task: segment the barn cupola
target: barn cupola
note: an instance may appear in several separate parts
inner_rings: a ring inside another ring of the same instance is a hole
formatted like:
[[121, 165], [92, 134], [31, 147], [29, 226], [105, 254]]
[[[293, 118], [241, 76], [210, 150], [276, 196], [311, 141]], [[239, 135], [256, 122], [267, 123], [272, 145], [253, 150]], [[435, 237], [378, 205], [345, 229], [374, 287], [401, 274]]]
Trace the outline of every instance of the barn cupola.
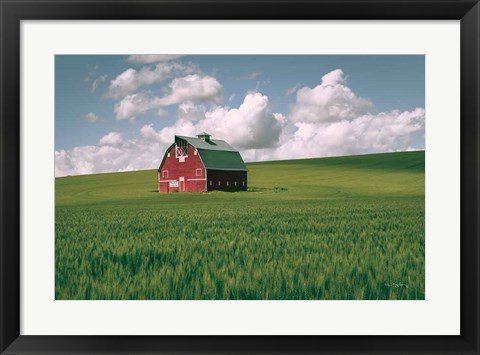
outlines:
[[209, 142], [210, 140], [211, 135], [205, 132], [203, 132], [199, 134], [198, 133], [197, 138], [198, 138], [206, 142]]

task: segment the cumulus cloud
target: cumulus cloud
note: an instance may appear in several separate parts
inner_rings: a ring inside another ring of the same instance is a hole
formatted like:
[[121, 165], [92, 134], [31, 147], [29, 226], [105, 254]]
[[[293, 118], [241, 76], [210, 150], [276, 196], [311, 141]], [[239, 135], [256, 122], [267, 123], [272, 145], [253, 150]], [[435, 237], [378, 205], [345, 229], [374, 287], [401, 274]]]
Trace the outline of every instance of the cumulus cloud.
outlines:
[[251, 93], [246, 95], [243, 102], [239, 108], [229, 109], [225, 107], [218, 107], [206, 113], [204, 120], [199, 121], [196, 127], [199, 131], [205, 131], [210, 133], [217, 137], [222, 137], [237, 148], [242, 149], [253, 149], [271, 147], [278, 143], [278, 139], [282, 129], [282, 120], [283, 116], [280, 114], [275, 114], [270, 111], [268, 97], [259, 93]]
[[151, 161], [141, 159], [142, 152], [137, 149], [129, 149], [129, 146], [119, 147], [106, 145], [102, 146], [88, 146], [76, 147], [69, 151], [61, 150], [55, 152], [55, 175], [58, 176], [90, 174], [108, 172], [134, 170], [149, 168], [153, 168]]
[[94, 123], [99, 122], [101, 119], [98, 115], [92, 112], [90, 112], [81, 117], [83, 120], [87, 122]]
[[203, 105], [196, 105], [194, 102], [190, 101], [189, 101], [181, 103], [178, 107], [177, 112], [177, 117], [180, 119], [185, 119], [195, 121], [197, 121], [205, 118], [206, 111], [207, 111], [205, 106]]
[[138, 70], [131, 68], [127, 69], [112, 80], [111, 81], [107, 92], [107, 96], [113, 98], [119, 98], [133, 93], [143, 86], [149, 85], [173, 78], [176, 75], [182, 75], [191, 73], [195, 70], [195, 66], [191, 65], [185, 65], [180, 63], [170, 62], [168, 63], [160, 63], [154, 66], [146, 66]]
[[[110, 132], [99, 140], [98, 145], [78, 147], [68, 150], [62, 150], [55, 152], [55, 171], [57, 176], [98, 173], [103, 172], [123, 171], [154, 168], [158, 166], [165, 150], [173, 141], [174, 135], [194, 136], [204, 130], [212, 134], [213, 138], [225, 140], [238, 149], [253, 149], [273, 147], [278, 143], [285, 117], [279, 113], [270, 112], [268, 97], [258, 93], [251, 93], [246, 96], [239, 108], [217, 107], [205, 112], [205, 108], [201, 105], [194, 105], [191, 101], [179, 106], [179, 110], [183, 110], [185, 115], [178, 118], [174, 125], [156, 131], [152, 125], [145, 125], [141, 128], [137, 137], [124, 141], [118, 132]], [[197, 118], [193, 119], [187, 113], [196, 112]]]
[[313, 88], [305, 87], [298, 90], [296, 96], [296, 100], [290, 112], [289, 117], [292, 122], [332, 122], [345, 119], [350, 120], [358, 117], [369, 112], [372, 109], [373, 103], [367, 99], [359, 97], [346, 85], [346, 80], [343, 72], [340, 68], [323, 76], [321, 84]]
[[123, 141], [121, 136], [119, 133], [115, 132], [111, 132], [104, 136], [100, 139], [98, 144], [102, 146], [107, 145], [112, 146], [116, 146], [120, 145]]
[[158, 140], [164, 142], [171, 142], [174, 135], [179, 135], [194, 136], [200, 132], [205, 131], [209, 133], [215, 138], [225, 140], [238, 149], [255, 149], [273, 147], [278, 144], [279, 138], [282, 130], [282, 126], [286, 120], [282, 114], [278, 113], [272, 113], [270, 110], [268, 97], [258, 93], [251, 93], [246, 95], [244, 100], [239, 108], [215, 107], [209, 111], [205, 111], [205, 107], [201, 106], [197, 106], [190, 102], [183, 105], [179, 108], [180, 113], [177, 122], [172, 126], [166, 127], [158, 131]]
[[[224, 139], [238, 149], [246, 161], [276, 160], [305, 158], [424, 149], [424, 146], [413, 146], [412, 135], [423, 131], [425, 126], [425, 111], [421, 108], [403, 112], [395, 110], [374, 115], [369, 113], [353, 120], [347, 120], [331, 123], [297, 123], [293, 126], [294, 131], [290, 132], [285, 125], [286, 117], [279, 113], [271, 114], [266, 107], [266, 97], [259, 94], [251, 94], [237, 110], [219, 107], [206, 113], [206, 118], [197, 122], [187, 119], [178, 119], [174, 125], [156, 131], [152, 125], [144, 125], [140, 130], [138, 137], [125, 141], [117, 132], [111, 132], [100, 139], [99, 144], [95, 146], [76, 147], [71, 150], [55, 151], [55, 175], [59, 176], [158, 168], [166, 148], [173, 142], [174, 135], [194, 136], [203, 130], [212, 134], [213, 138]], [[239, 124], [246, 129], [237, 130]]]
[[171, 143], [173, 136], [169, 138], [169, 143], [158, 140], [158, 133], [149, 126], [143, 126], [140, 131], [138, 137], [127, 140], [122, 140], [115, 131], [103, 136], [98, 145], [76, 147], [70, 150], [60, 150], [55, 152], [55, 176], [78, 175], [111, 172], [127, 171], [158, 168], [163, 156], [164, 151]]
[[116, 120], [128, 120], [126, 119], [134, 120], [140, 115], [148, 111], [156, 108], [160, 109], [156, 103], [150, 92], [141, 93], [129, 95], [125, 97], [119, 102], [114, 106], [114, 111], [116, 115]]
[[412, 140], [412, 134], [423, 131], [425, 126], [425, 112], [423, 108], [418, 108], [414, 110], [402, 112], [397, 110], [375, 114], [367, 114], [351, 120], [343, 120], [331, 123], [299, 122], [295, 124], [296, 130], [290, 138], [271, 154], [271, 159], [286, 159], [328, 156], [338, 156], [378, 152], [401, 151], [411, 148]]
[[171, 89], [171, 94], [158, 100], [159, 104], [165, 106], [176, 104], [186, 101], [203, 101], [216, 100], [220, 98], [222, 93], [222, 85], [218, 82], [216, 78], [209, 76], [201, 76], [194, 74], [196, 75], [189, 75], [182, 78], [175, 78], [169, 85]]
[[177, 54], [163, 54], [159, 55], [130, 55], [127, 59], [128, 62], [134, 63], [147, 64], [151, 63], [164, 62], [174, 60], [182, 57], [185, 55]]
[[68, 150], [55, 151], [55, 176], [157, 168], [167, 147], [173, 142], [174, 135], [194, 136], [203, 131], [209, 132], [214, 139], [224, 139], [239, 150], [246, 161], [291, 159], [424, 149], [425, 109], [419, 108], [409, 111], [394, 110], [372, 114], [372, 104], [369, 100], [359, 97], [348, 87], [344, 73], [338, 69], [323, 76], [320, 84], [313, 88], [304, 87], [298, 90], [295, 101], [287, 115], [272, 111], [268, 97], [258, 92], [247, 92], [240, 107], [216, 106], [207, 107], [205, 102], [214, 101], [221, 96], [222, 87], [214, 77], [190, 75], [172, 80], [169, 92], [162, 97], [155, 97], [149, 92], [129, 94], [114, 107], [118, 119], [132, 119], [150, 110], [159, 115], [165, 114], [164, 106], [178, 104], [175, 124], [156, 130], [152, 124], [143, 126], [132, 139], [124, 140], [118, 132], [110, 132], [101, 138], [97, 145], [78, 147]]
[[163, 106], [167, 106], [184, 102], [203, 101], [214, 101], [220, 98], [222, 93], [222, 86], [215, 78], [208, 76], [188, 75], [184, 77], [174, 79], [169, 85], [170, 89], [170, 93], [163, 97], [153, 97], [150, 92], [139, 93], [128, 95], [115, 105], [114, 111], [118, 120], [128, 119], [133, 120], [145, 112], [156, 109], [157, 110]]

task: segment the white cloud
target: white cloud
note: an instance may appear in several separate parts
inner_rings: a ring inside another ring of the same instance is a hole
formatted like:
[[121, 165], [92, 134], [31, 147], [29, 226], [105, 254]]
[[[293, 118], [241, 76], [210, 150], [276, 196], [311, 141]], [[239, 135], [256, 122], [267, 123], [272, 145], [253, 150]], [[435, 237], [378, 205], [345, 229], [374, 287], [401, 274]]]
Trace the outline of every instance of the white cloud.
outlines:
[[140, 115], [148, 111], [175, 104], [191, 101], [208, 101], [220, 99], [222, 92], [222, 85], [214, 78], [209, 76], [189, 75], [182, 78], [176, 78], [170, 84], [171, 93], [163, 97], [153, 97], [150, 92], [146, 92], [128, 95], [115, 105], [114, 110], [117, 120], [122, 120], [127, 119], [134, 120]]
[[83, 120], [91, 123], [95, 123], [100, 121], [101, 119], [98, 115], [92, 112], [90, 112], [86, 114], [82, 117]]
[[373, 105], [369, 100], [356, 96], [354, 92], [347, 86], [343, 71], [341, 69], [337, 69], [323, 76], [321, 84], [313, 88], [304, 87], [298, 90], [296, 96], [296, 101], [290, 112], [289, 117], [292, 122], [332, 122], [345, 119], [351, 120], [369, 112]]
[[172, 143], [173, 136], [169, 137], [167, 141], [164, 142], [160, 140], [157, 132], [150, 126], [146, 125], [141, 128], [138, 137], [127, 140], [122, 140], [115, 131], [103, 136], [98, 145], [76, 147], [70, 150], [61, 150], [55, 152], [55, 176], [77, 175], [110, 172], [126, 171], [158, 168], [166, 148]]
[[162, 142], [159, 138], [158, 133], [150, 126], [143, 126], [139, 133], [139, 137], [125, 141], [118, 137], [114, 131], [106, 135], [100, 140], [102, 144], [97, 145], [76, 147], [70, 150], [61, 150], [55, 152], [55, 176], [77, 175], [110, 172], [126, 171], [158, 168], [163, 156], [165, 149], [172, 143], [173, 137], [169, 137], [168, 142]]
[[140, 76], [135, 69], [129, 68], [117, 76], [115, 79], [111, 80], [110, 85], [108, 91], [108, 96], [113, 98], [117, 98], [128, 94], [135, 91], [138, 87], [144, 84], [140, 78]]
[[206, 118], [197, 122], [186, 119], [178, 119], [175, 124], [156, 131], [152, 125], [145, 125], [140, 129], [138, 137], [125, 141], [117, 132], [111, 132], [100, 139], [99, 145], [76, 147], [71, 150], [55, 151], [55, 175], [60, 176], [158, 168], [166, 148], [173, 142], [174, 135], [194, 136], [203, 130], [211, 133], [213, 138], [225, 140], [240, 150], [243, 158], [248, 161], [291, 159], [371, 153], [423, 149], [423, 146], [412, 146], [412, 134], [424, 131], [425, 111], [421, 108], [406, 112], [392, 111], [374, 115], [368, 114], [353, 120], [344, 120], [332, 123], [296, 123], [293, 132], [285, 124], [286, 118], [282, 115], [268, 113], [268, 98], [260, 94], [251, 94], [237, 110], [220, 107], [206, 113]]
[[205, 118], [206, 111], [206, 107], [203, 105], [197, 105], [191, 101], [181, 103], [178, 107], [177, 112], [177, 117], [180, 119], [185, 119], [195, 121], [197, 121]]
[[205, 101], [216, 100], [220, 98], [222, 93], [222, 85], [218, 82], [216, 78], [209, 76], [201, 76], [194, 74], [196, 75], [189, 75], [182, 78], [175, 78], [169, 85], [171, 89], [171, 94], [158, 100], [158, 104], [165, 106], [176, 104], [186, 101]]
[[106, 80], [107, 76], [106, 74], [102, 75], [101, 75], [94, 80], [92, 82], [91, 89], [91, 93], [94, 93], [100, 84]]
[[137, 118], [140, 115], [148, 111], [159, 107], [155, 104], [155, 100], [148, 91], [141, 93], [129, 95], [124, 98], [114, 106], [114, 111], [116, 114], [116, 120], [124, 120], [128, 119], [133, 120]]
[[190, 102], [180, 105], [185, 114], [193, 111], [198, 114], [197, 119], [193, 120], [189, 117], [179, 117], [174, 125], [156, 131], [152, 125], [145, 125], [140, 129], [138, 137], [124, 141], [118, 132], [111, 132], [101, 138], [96, 146], [89, 146], [77, 147], [67, 151], [63, 150], [55, 152], [55, 170], [56, 176], [71, 175], [156, 168], [160, 163], [165, 150], [173, 141], [174, 135], [194, 136], [204, 130], [212, 134], [213, 138], [225, 140], [238, 149], [248, 149], [272, 147], [277, 143], [285, 117], [278, 113], [270, 113], [268, 97], [257, 93], [247, 95], [239, 108], [217, 107], [206, 113], [204, 106], [196, 106]]
[[149, 85], [173, 78], [176, 75], [182, 75], [191, 73], [195, 70], [195, 66], [190, 64], [186, 65], [180, 63], [171, 62], [167, 63], [160, 63], [153, 67], [149, 65], [138, 70], [130, 68], [118, 75], [115, 79], [111, 80], [107, 95], [108, 97], [115, 98], [119, 98], [133, 93], [142, 86]]
[[[73, 161], [70, 153], [63, 149], [55, 152], [54, 156], [55, 162], [55, 177], [62, 176], [83, 174], [78, 169], [74, 168], [74, 161]], [[78, 161], [77, 164], [81, 164]]]
[[68, 151], [65, 150], [55, 151], [55, 176], [76, 175], [89, 174], [102, 172], [117, 171], [116, 168], [122, 156], [122, 149], [110, 146], [84, 146], [80, 147], [76, 147]]
[[176, 135], [180, 135], [194, 137], [200, 132], [192, 121], [187, 119], [178, 119], [173, 126], [168, 126], [156, 132], [152, 126], [143, 126], [148, 128], [144, 128], [142, 133], [145, 137], [149, 136], [148, 137], [151, 141], [155, 141], [168, 146], [173, 143], [174, 137]]
[[207, 109], [204, 101], [214, 101], [221, 96], [222, 87], [214, 77], [192, 75], [175, 79], [170, 84], [170, 92], [163, 97], [155, 97], [149, 92], [128, 95], [114, 107], [118, 119], [133, 119], [148, 111], [153, 111], [159, 115], [165, 115], [164, 106], [178, 104], [176, 122], [157, 131], [152, 125], [144, 125], [132, 139], [124, 140], [118, 132], [111, 132], [101, 138], [97, 145], [79, 147], [55, 152], [55, 176], [157, 168], [167, 147], [173, 142], [174, 135], [194, 136], [202, 131], [210, 132], [213, 139], [224, 139], [239, 150], [246, 161], [291, 159], [424, 149], [425, 109], [419, 108], [409, 111], [394, 110], [375, 114], [370, 112], [372, 105], [370, 101], [359, 97], [346, 86], [345, 76], [341, 70], [335, 70], [323, 76], [321, 84], [313, 88], [302, 88], [297, 93], [295, 102], [287, 115], [272, 112], [268, 97], [258, 92], [248, 92], [239, 108], [216, 106]]
[[[169, 126], [162, 129], [157, 132], [157, 136], [158, 140], [166, 144], [172, 142], [174, 135], [179, 135], [194, 136], [200, 132], [205, 131], [211, 134], [213, 138], [225, 140], [238, 149], [256, 149], [260, 148], [273, 147], [278, 143], [280, 135], [282, 131], [282, 126], [286, 120], [282, 114], [278, 113], [272, 113], [270, 110], [268, 97], [258, 93], [252, 93], [247, 95], [239, 108], [215, 107], [211, 111], [206, 111], [204, 106], [200, 105], [195, 105], [190, 101], [179, 106], [179, 117], [173, 126]], [[150, 126], [149, 130], [154, 128]]]
[[183, 105], [179, 108], [179, 118], [174, 126], [166, 127], [158, 132], [162, 140], [172, 140], [174, 135], [189, 135], [193, 136], [200, 132], [204, 131], [210, 133], [213, 138], [225, 140], [238, 149], [256, 149], [276, 146], [286, 117], [279, 113], [272, 113], [270, 110], [268, 97], [258, 93], [251, 93], [246, 95], [243, 102], [239, 108], [216, 107], [209, 111], [205, 111], [204, 106], [195, 106], [191, 102]]
[[396, 110], [375, 115], [369, 114], [350, 120], [343, 120], [331, 123], [322, 123], [300, 122], [295, 124], [296, 130], [291, 137], [272, 153], [270, 159], [286, 159], [331, 156], [336, 156], [405, 150], [412, 147], [412, 134], [424, 130], [425, 112], [421, 107], [411, 111], [403, 112]]
[[174, 60], [184, 56], [184, 55], [167, 54], [163, 54], [161, 55], [130, 55], [127, 59], [128, 62], [146, 64], [150, 63], [163, 62]]
[[225, 107], [218, 107], [206, 113], [206, 118], [198, 123], [196, 127], [198, 131], [205, 131], [220, 139], [224, 139], [237, 148], [242, 149], [248, 149], [272, 147], [278, 143], [278, 139], [282, 129], [281, 117], [284, 117], [279, 114], [275, 114], [270, 111], [268, 97], [258, 93], [251, 93], [246, 95], [243, 102], [237, 110], [237, 108], [229, 109]]
[[152, 126], [151, 124], [149, 125], [144, 125], [140, 130], [142, 137], [150, 141], [161, 141], [158, 134]]
[[121, 144], [123, 141], [121, 135], [117, 132], [111, 132], [104, 136], [100, 139], [98, 144], [102, 146], [105, 145], [113, 146], [117, 146]]

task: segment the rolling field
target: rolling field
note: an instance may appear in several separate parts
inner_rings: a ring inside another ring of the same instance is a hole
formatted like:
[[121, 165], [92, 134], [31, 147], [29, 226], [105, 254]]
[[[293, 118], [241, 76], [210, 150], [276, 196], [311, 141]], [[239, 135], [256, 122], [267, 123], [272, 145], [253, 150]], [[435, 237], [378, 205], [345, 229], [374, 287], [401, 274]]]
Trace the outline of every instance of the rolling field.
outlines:
[[346, 157], [253, 163], [248, 164], [249, 192], [226, 192], [158, 194], [156, 184], [157, 174], [156, 170], [56, 178], [55, 256], [56, 260], [55, 297], [61, 300], [96, 299], [227, 299], [231, 300], [272, 299], [312, 300], [317, 299], [425, 299], [424, 151]]

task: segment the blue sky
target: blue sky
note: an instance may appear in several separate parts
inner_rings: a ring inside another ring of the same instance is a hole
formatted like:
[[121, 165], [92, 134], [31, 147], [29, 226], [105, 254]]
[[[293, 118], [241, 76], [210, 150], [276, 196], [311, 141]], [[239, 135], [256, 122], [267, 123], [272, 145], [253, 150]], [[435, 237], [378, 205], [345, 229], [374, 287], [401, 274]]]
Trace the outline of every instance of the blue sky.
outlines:
[[226, 140], [238, 148], [246, 161], [286, 159], [320, 156], [346, 155], [401, 150], [424, 149], [425, 65], [424, 56], [388, 55], [371, 56], [278, 55], [270, 56], [242, 55], [197, 55], [187, 56], [165, 55], [108, 56], [102, 55], [56, 55], [55, 60], [55, 156], [57, 176], [155, 168], [175, 134], [193, 135], [200, 130], [208, 130], [214, 138]]

